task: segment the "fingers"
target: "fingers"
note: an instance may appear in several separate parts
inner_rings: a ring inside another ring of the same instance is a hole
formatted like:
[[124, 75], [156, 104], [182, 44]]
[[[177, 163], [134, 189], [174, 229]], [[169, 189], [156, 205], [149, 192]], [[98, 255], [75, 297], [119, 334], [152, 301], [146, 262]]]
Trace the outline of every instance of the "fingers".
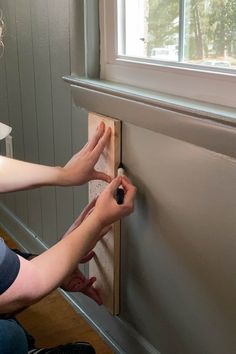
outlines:
[[108, 192], [114, 195], [117, 189], [120, 185], [122, 185], [125, 191], [124, 203], [129, 205], [133, 204], [133, 202], [136, 192], [136, 188], [126, 176], [118, 176], [108, 185], [107, 190]]
[[82, 258], [80, 262], [81, 264], [89, 262], [95, 255], [95, 253], [96, 252], [93, 251], [89, 252], [86, 256]]
[[130, 179], [125, 175], [122, 175], [122, 179], [124, 182], [130, 184], [128, 185], [132, 185], [132, 183]]
[[97, 280], [96, 277], [93, 277], [89, 279], [86, 283], [86, 288], [89, 288], [93, 286], [93, 285], [96, 281]]
[[124, 199], [125, 203], [129, 204], [133, 204], [134, 199], [136, 194], [136, 187], [132, 184], [128, 178], [129, 177], [123, 176], [122, 179], [122, 185], [126, 191]]
[[95, 147], [100, 139], [103, 135], [105, 130], [105, 126], [104, 122], [101, 122], [98, 126], [95, 133], [92, 137], [90, 141], [86, 144], [85, 149], [88, 151], [92, 151]]
[[102, 172], [97, 171], [95, 170], [92, 177], [94, 179], [102, 180], [108, 183], [110, 183], [112, 179], [110, 176]]
[[114, 193], [116, 190], [121, 184], [122, 178], [121, 176], [117, 176], [117, 177], [113, 179], [111, 183], [108, 185], [107, 189], [112, 193]]
[[100, 296], [98, 291], [93, 287], [87, 288], [85, 292], [82, 292], [93, 300], [99, 305], [102, 305], [103, 303], [103, 302]]
[[92, 154], [93, 152], [93, 158], [95, 164], [98, 160], [105, 147], [108, 143], [110, 139], [111, 133], [111, 128], [109, 127], [105, 132], [101, 138], [99, 140], [94, 148]]

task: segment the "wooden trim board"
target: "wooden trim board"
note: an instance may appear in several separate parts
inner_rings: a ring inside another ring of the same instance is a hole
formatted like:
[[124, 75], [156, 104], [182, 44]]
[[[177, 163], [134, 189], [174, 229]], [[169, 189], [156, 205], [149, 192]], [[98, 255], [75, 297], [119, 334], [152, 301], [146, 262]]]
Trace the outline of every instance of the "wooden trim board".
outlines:
[[[120, 222], [116, 222], [112, 227], [112, 229], [102, 240], [98, 242], [95, 248], [96, 257], [89, 262], [89, 277], [95, 276], [97, 279], [94, 286], [98, 289], [104, 304], [111, 313], [115, 315], [119, 314], [119, 293], [120, 271]], [[109, 145], [104, 150], [95, 167], [98, 170], [106, 173], [112, 177], [117, 176], [117, 171], [121, 156], [121, 121], [93, 113], [89, 113], [88, 120], [88, 132], [89, 138], [94, 134], [97, 127], [102, 120], [105, 123], [107, 127], [111, 127], [112, 133]], [[100, 194], [107, 184], [105, 181], [89, 181], [89, 199], [90, 201], [98, 195]]]

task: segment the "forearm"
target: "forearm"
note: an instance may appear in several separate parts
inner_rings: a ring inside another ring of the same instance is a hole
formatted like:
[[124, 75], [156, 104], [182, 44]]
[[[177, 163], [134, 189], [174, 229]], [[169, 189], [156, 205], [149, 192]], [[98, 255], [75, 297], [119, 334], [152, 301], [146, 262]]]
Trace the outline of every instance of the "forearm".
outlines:
[[89, 142], [84, 147], [81, 151], [77, 153], [62, 167], [54, 167], [44, 166], [37, 164], [29, 163], [1, 156], [0, 157], [0, 193], [8, 192], [27, 189], [48, 185], [65, 186], [73, 186], [81, 185], [93, 179], [100, 179], [109, 182], [111, 181], [110, 176], [100, 171], [96, 171], [94, 168], [99, 158], [110, 138], [111, 130], [109, 127], [106, 131], [105, 126], [103, 122], [98, 128], [96, 132]]
[[61, 285], [63, 281], [69, 274], [73, 272], [81, 258], [96, 244], [96, 235], [100, 232], [101, 228], [95, 218], [94, 219], [91, 215], [81, 226], [50, 249], [39, 256], [29, 261], [25, 260], [21, 258], [21, 264], [20, 273], [13, 284], [5, 293], [0, 296], [0, 312], [8, 312], [12, 313], [30, 305], [38, 301], [42, 298]]
[[[123, 217], [128, 215], [133, 211], [136, 188], [129, 182], [128, 178], [124, 176], [115, 178], [100, 195], [91, 214], [87, 213], [87, 218], [83, 219], [82, 224], [54, 246], [43, 254], [35, 258], [29, 262], [21, 259], [22, 264], [19, 275], [14, 282], [0, 297], [0, 312], [14, 312], [39, 300], [43, 297], [62, 284], [63, 280], [74, 271], [77, 265], [84, 256], [93, 248], [100, 237], [101, 230]], [[114, 198], [114, 193], [121, 184], [125, 191], [124, 203], [120, 206]]]
[[38, 268], [42, 280], [41, 283], [41, 291], [44, 293], [52, 290], [60, 286], [65, 278], [74, 271], [80, 261], [95, 245], [97, 240], [96, 237], [100, 233], [101, 229], [96, 219], [91, 215], [76, 229], [70, 234], [55, 245], [46, 252], [35, 258], [31, 262]]
[[40, 165], [21, 161], [0, 156], [0, 191], [1, 193], [20, 190], [43, 186], [46, 185], [60, 185], [62, 177], [62, 169], [59, 167], [53, 167]]

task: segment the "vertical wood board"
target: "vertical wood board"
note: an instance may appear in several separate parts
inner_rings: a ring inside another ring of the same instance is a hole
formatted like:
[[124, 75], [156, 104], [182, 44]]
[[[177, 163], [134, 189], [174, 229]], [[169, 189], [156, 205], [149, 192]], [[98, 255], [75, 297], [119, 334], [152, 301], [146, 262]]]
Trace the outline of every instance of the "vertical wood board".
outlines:
[[[120, 222], [116, 222], [112, 227], [112, 229], [102, 240], [97, 243], [95, 250], [96, 255], [89, 265], [89, 277], [95, 276], [97, 280], [94, 286], [98, 289], [104, 304], [112, 314], [119, 314], [119, 292], [120, 270]], [[95, 132], [97, 127], [102, 120], [106, 125], [106, 127], [111, 127], [112, 133], [109, 145], [104, 150], [95, 167], [98, 170], [106, 173], [112, 177], [115, 177], [117, 173], [117, 169], [120, 162], [120, 153], [121, 147], [120, 140], [121, 134], [120, 121], [106, 117], [93, 113], [89, 113], [88, 122], [88, 127], [89, 139]], [[108, 183], [96, 180], [89, 182], [89, 199], [90, 201], [102, 192]]]

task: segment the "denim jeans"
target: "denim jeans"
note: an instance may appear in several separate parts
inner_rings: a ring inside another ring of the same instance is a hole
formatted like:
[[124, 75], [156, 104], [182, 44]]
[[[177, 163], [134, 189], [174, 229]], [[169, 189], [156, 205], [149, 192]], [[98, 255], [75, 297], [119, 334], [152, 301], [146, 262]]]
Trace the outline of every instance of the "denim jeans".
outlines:
[[[29, 350], [34, 348], [34, 338], [26, 332], [22, 326], [18, 322], [15, 318], [10, 315], [0, 315], [0, 354], [26, 354]], [[26, 259], [33, 255], [27, 253], [23, 253], [17, 250], [12, 250]]]
[[26, 333], [22, 327], [20, 325], [15, 319], [0, 319], [0, 353], [3, 354], [27, 354], [28, 352], [28, 342]]

